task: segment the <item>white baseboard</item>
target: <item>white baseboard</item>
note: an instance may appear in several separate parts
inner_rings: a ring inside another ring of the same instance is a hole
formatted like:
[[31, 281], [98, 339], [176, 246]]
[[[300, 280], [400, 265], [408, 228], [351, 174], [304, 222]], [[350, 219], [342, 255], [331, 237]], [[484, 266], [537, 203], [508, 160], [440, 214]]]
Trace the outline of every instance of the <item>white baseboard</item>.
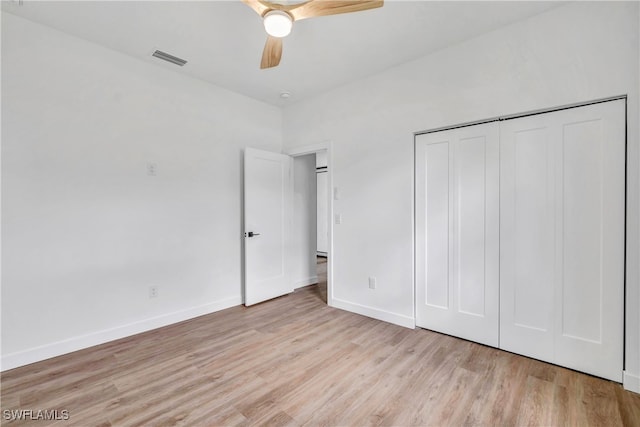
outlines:
[[296, 289], [310, 285], [318, 283], [318, 279], [317, 276], [312, 276], [305, 279], [298, 281], [296, 281], [294, 285], [294, 289]]
[[640, 393], [640, 375], [632, 374], [626, 371], [623, 374], [623, 386], [625, 390], [631, 391], [636, 393]]
[[415, 320], [414, 318], [382, 310], [375, 308], [354, 303], [334, 298], [329, 303], [330, 306], [348, 311], [376, 319], [408, 328], [415, 329]]
[[9, 354], [3, 355], [0, 364], [0, 371], [4, 371], [90, 347], [176, 323], [242, 304], [241, 295], [221, 300], [158, 316], [120, 326], [83, 335]]

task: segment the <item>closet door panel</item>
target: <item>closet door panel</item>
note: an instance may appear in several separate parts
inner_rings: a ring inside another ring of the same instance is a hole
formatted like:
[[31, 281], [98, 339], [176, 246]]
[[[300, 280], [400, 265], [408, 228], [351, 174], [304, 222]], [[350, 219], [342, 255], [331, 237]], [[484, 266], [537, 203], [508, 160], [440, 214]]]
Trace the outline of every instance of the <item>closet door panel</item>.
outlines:
[[485, 253], [485, 206], [486, 191], [485, 184], [485, 161], [486, 141], [484, 136], [459, 140], [456, 148], [454, 181], [455, 185], [455, 222], [454, 226], [456, 239], [455, 244], [456, 251], [455, 282], [459, 311], [470, 315], [485, 316], [485, 299], [486, 289], [484, 257]]
[[498, 282], [499, 182], [498, 141], [497, 122], [423, 135], [416, 137], [416, 285], [416, 322], [419, 326], [493, 346], [498, 346]]
[[552, 131], [542, 118], [534, 116], [524, 125], [516, 120], [501, 122], [501, 270], [500, 347], [506, 350], [553, 362], [554, 322], [553, 310], [555, 281], [554, 276], [555, 261], [554, 252], [554, 155], [550, 136]]
[[500, 348], [512, 351], [616, 381], [622, 380], [624, 263], [624, 172], [625, 168], [624, 101], [608, 102], [504, 121], [501, 125], [501, 217]]
[[562, 190], [558, 195], [558, 234], [557, 251], [562, 256], [557, 260], [561, 267], [561, 285], [556, 297], [556, 328], [556, 363], [598, 376], [621, 382], [623, 354], [624, 250], [625, 133], [625, 102], [620, 100], [562, 111], [557, 117], [560, 152], [559, 168], [562, 179], [558, 184]]
[[425, 304], [431, 306], [449, 310], [449, 266], [449, 221], [449, 142], [426, 145], [424, 160], [426, 164], [426, 193], [429, 197], [426, 203], [426, 235], [430, 236], [426, 241], [426, 260]]
[[602, 264], [601, 251], [602, 245], [603, 203], [602, 192], [603, 182], [601, 161], [602, 147], [601, 133], [599, 129], [599, 120], [564, 125], [562, 137], [562, 199], [560, 203], [563, 208], [562, 217], [562, 257], [563, 261], [562, 282], [562, 318], [561, 322], [562, 334], [583, 340], [600, 342], [602, 332], [600, 327], [602, 319], [601, 300], [600, 295], [604, 290], [602, 286]]

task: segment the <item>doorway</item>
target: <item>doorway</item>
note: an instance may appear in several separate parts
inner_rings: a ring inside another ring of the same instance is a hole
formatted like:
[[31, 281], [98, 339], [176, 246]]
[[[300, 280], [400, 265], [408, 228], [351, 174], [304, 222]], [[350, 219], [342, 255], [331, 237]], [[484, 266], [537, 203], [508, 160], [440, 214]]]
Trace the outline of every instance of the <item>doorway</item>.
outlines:
[[293, 182], [294, 191], [293, 228], [294, 232], [293, 253], [293, 266], [292, 271], [294, 287], [298, 289], [308, 287], [311, 292], [326, 304], [331, 305], [331, 272], [332, 260], [331, 256], [332, 238], [331, 213], [332, 209], [331, 190], [331, 172], [329, 162], [329, 146], [321, 145], [297, 149], [293, 152], [287, 152], [293, 159]]
[[320, 298], [326, 303], [327, 301], [327, 258], [329, 235], [328, 199], [330, 193], [328, 184], [327, 159], [327, 152], [326, 150], [315, 153], [316, 199], [316, 260], [317, 292]]

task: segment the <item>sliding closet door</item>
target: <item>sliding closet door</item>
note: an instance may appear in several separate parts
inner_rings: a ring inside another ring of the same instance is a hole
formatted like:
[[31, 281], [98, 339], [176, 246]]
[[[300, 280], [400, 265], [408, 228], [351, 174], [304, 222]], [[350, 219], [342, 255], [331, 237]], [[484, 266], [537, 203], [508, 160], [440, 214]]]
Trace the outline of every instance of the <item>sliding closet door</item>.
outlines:
[[622, 378], [623, 338], [625, 141], [625, 101], [619, 100], [501, 122], [501, 184], [500, 267], [501, 271], [500, 348], [512, 351], [620, 382]]
[[556, 256], [555, 252], [556, 218], [554, 206], [556, 202], [556, 159], [560, 144], [554, 136], [558, 131], [549, 121], [549, 115], [544, 114], [501, 122], [500, 134], [501, 141], [500, 156], [501, 167], [500, 224], [500, 274], [501, 282], [500, 297], [501, 301], [500, 318], [500, 348], [554, 363], [554, 316], [555, 290], [558, 286], [555, 271]]
[[498, 346], [499, 252], [499, 171], [498, 123], [491, 123], [416, 136], [416, 322], [418, 326], [494, 346]]

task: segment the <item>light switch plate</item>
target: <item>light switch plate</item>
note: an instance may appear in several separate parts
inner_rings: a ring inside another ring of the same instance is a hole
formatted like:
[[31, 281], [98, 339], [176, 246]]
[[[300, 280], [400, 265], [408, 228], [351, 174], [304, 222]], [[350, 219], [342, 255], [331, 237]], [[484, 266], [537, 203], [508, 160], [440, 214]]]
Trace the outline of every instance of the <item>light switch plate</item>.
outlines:
[[158, 170], [158, 165], [156, 162], [148, 161], [146, 167], [148, 176], [157, 176]]

